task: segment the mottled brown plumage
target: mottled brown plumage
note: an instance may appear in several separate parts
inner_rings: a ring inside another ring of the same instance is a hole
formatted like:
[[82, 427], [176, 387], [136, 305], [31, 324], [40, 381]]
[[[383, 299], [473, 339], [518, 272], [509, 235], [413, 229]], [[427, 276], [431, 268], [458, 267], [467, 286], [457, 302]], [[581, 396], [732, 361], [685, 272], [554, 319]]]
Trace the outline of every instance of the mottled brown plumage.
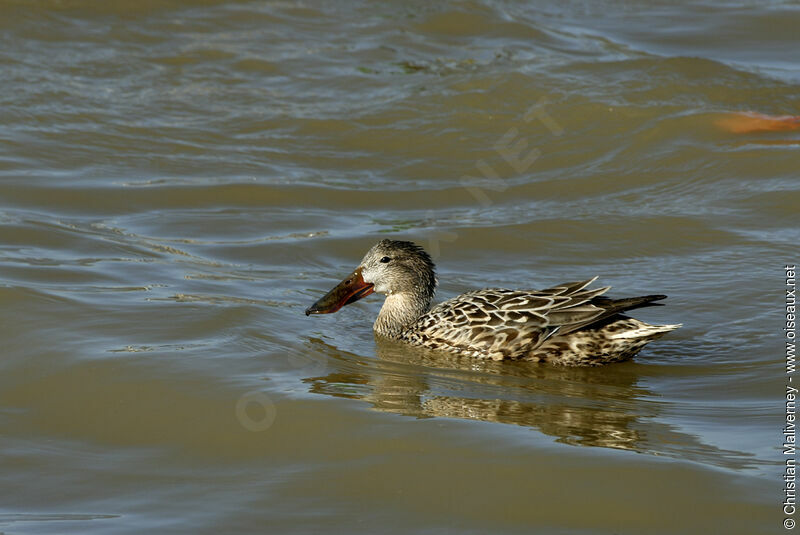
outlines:
[[562, 285], [544, 290], [515, 290], [492, 288], [467, 292], [429, 309], [436, 285], [435, 268], [430, 258], [422, 248], [410, 242], [382, 240], [369, 251], [353, 274], [307, 310], [306, 314], [332, 312], [373, 292], [386, 293], [386, 300], [373, 327], [378, 334], [428, 348], [448, 351], [471, 357], [491, 359], [523, 359], [565, 365], [596, 365], [629, 359], [647, 344], [681, 325], [651, 325], [623, 315], [624, 311], [656, 304], [665, 295], [654, 295], [616, 300], [602, 296], [609, 288], [586, 289], [596, 278]]

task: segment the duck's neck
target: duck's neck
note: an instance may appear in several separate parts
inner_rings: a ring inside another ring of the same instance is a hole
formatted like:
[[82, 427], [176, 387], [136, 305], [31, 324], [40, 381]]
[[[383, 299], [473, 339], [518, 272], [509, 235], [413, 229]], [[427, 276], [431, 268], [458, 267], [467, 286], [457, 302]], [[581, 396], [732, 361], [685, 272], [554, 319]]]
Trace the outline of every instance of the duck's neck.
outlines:
[[397, 338], [413, 324], [417, 319], [428, 311], [432, 297], [422, 292], [402, 292], [387, 295], [386, 299], [373, 326], [374, 331], [382, 335]]

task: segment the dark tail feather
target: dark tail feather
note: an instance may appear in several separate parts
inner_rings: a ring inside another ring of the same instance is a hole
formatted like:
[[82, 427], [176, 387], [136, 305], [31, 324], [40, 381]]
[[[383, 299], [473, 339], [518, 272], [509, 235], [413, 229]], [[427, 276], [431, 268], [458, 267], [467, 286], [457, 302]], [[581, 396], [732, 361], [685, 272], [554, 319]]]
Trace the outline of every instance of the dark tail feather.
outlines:
[[644, 296], [619, 299], [613, 299], [601, 296], [593, 298], [590, 303], [605, 310], [589, 324], [594, 327], [599, 326], [615, 318], [617, 314], [621, 314], [626, 311], [641, 308], [653, 306], [663, 306], [663, 303], [656, 303], [655, 301], [666, 299], [667, 295], [650, 295]]
[[560, 335], [568, 334], [587, 327], [598, 328], [611, 321], [616, 321], [623, 312], [634, 309], [652, 306], [661, 306], [664, 304], [654, 302], [666, 298], [666, 295], [650, 295], [637, 297], [618, 299], [613, 299], [602, 296], [598, 296], [591, 299], [589, 303], [603, 310], [600, 314], [588, 321], [575, 323], [568, 326], [562, 326], [559, 331]]
[[640, 308], [655, 306], [662, 306], [665, 304], [654, 302], [660, 300], [667, 299], [667, 295], [649, 295], [645, 296], [619, 299], [613, 299], [601, 297], [594, 299], [592, 303], [599, 307], [603, 308], [610, 312], [612, 311], [617, 313]]

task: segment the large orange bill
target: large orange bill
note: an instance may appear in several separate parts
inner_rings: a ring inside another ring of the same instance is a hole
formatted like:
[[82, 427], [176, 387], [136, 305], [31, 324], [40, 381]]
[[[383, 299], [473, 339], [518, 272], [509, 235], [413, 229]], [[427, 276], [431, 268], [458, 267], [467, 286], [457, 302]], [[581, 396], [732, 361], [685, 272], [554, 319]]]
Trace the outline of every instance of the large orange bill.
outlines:
[[305, 310], [305, 315], [334, 313], [344, 306], [354, 302], [374, 292], [373, 284], [364, 282], [360, 268], [358, 268], [340, 283], [312, 305]]

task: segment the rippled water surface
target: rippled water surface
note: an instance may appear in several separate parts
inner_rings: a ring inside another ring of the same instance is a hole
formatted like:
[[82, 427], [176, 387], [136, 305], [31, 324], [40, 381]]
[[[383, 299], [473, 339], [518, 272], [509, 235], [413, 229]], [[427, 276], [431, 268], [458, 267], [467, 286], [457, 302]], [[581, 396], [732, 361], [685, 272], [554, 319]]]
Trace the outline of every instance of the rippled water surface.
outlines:
[[[0, 1], [0, 321], [0, 531], [9, 534], [83, 533], [385, 533], [756, 534], [782, 531], [781, 445], [783, 265], [798, 262], [800, 130], [732, 132], [720, 126], [733, 112], [800, 115], [799, 10], [795, 3], [465, 2], [109, 2], [44, 0], [36, 2]], [[370, 327], [382, 299], [375, 295], [334, 315], [306, 318], [303, 309], [354, 268], [371, 244], [387, 236], [414, 240], [429, 249], [438, 264], [441, 298], [483, 286], [539, 288], [599, 275], [614, 296], [666, 293], [669, 306], [636, 312], [642, 320], [685, 324], [630, 362], [592, 370], [472, 361], [376, 342]]]

